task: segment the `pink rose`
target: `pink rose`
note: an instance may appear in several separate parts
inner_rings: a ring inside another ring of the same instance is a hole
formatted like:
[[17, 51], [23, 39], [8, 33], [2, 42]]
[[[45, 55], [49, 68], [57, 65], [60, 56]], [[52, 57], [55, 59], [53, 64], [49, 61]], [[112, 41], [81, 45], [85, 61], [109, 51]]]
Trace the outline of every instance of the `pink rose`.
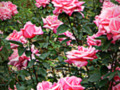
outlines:
[[120, 83], [112, 87], [112, 90], [120, 90]]
[[[20, 32], [22, 31], [18, 32], [15, 30], [14, 29], [13, 33], [12, 33], [5, 39], [9, 40], [18, 41], [22, 43], [22, 44], [26, 44], [27, 42], [27, 40], [22, 36], [22, 32]], [[12, 49], [14, 49], [18, 47], [18, 45], [14, 44], [10, 43], [12, 44], [10, 44]]]
[[38, 83], [37, 88], [37, 90], [49, 90], [50, 88], [51, 86], [52, 88], [52, 83], [47, 81], [43, 81], [42, 83]]
[[29, 22], [26, 23], [24, 27], [24, 28], [21, 29], [22, 33], [25, 38], [32, 38], [36, 36], [37, 35], [42, 35], [43, 33], [42, 28], [41, 27], [37, 27], [29, 21]]
[[98, 37], [95, 33], [93, 36], [88, 36], [87, 39], [87, 44], [90, 46], [101, 46], [101, 40], [94, 39]]
[[95, 48], [91, 46], [87, 48], [86, 48], [82, 46], [78, 46], [78, 50], [75, 50], [69, 51], [65, 54], [68, 54], [66, 55], [68, 59], [69, 60], [64, 61], [67, 62], [70, 64], [72, 64], [72, 63], [79, 67], [86, 66], [88, 62], [86, 61], [89, 60], [93, 60], [97, 58], [96, 53], [98, 52]]
[[57, 28], [62, 24], [64, 23], [62, 22], [59, 20], [58, 21], [58, 16], [52, 15], [54, 16], [49, 16], [51, 15], [47, 16], [46, 18], [42, 18], [44, 23], [44, 26], [42, 27], [53, 30], [54, 34], [55, 33], [57, 32]]
[[22, 56], [19, 56], [18, 54], [18, 50], [17, 49], [13, 49], [13, 53], [12, 54], [9, 58], [9, 63], [7, 64], [15, 66], [18, 70], [25, 69], [27, 66], [28, 64], [28, 60], [31, 58], [26, 57], [24, 53]]
[[[72, 40], [76, 40], [75, 39], [75, 38], [71, 32], [67, 31], [59, 35], [64, 35], [70, 38], [71, 40], [70, 40], [66, 42], [68, 46], [69, 45], [73, 45], [71, 44], [70, 44]], [[58, 38], [60, 42], [68, 38]]]
[[4, 34], [3, 33], [0, 29], [0, 34]]
[[114, 43], [116, 40], [120, 40], [120, 17], [116, 17], [116, 18], [111, 19], [109, 26], [109, 28], [108, 28], [111, 32], [113, 40]]
[[49, 90], [63, 90], [63, 88], [62, 88], [61, 84], [56, 83], [55, 82]]
[[80, 82], [81, 84], [82, 79], [80, 78], [74, 77], [76, 76], [70, 76], [72, 77], [68, 77], [62, 78], [57, 82], [62, 85], [63, 89], [64, 90], [83, 90], [86, 89], [82, 86], [81, 86]]
[[2, 1], [1, 3], [0, 1], [0, 19], [2, 20], [11, 19], [12, 17], [13, 16], [18, 13], [17, 8], [17, 6], [13, 4], [11, 4], [13, 3], [9, 1], [7, 2]]
[[3, 47], [2, 45], [0, 48], [0, 51], [2, 51]]
[[74, 11], [79, 12], [83, 11], [84, 7], [84, 6], [81, 5], [85, 3], [83, 1], [73, 0], [52, 0], [53, 6], [54, 4], [55, 10], [52, 12], [55, 14], [59, 14], [63, 12], [61, 11], [63, 11], [70, 16], [71, 16]]
[[14, 85], [14, 89], [10, 89], [12, 88], [8, 87], [8, 90], [17, 90], [16, 85]]
[[46, 4], [49, 4], [50, 0], [36, 0], [35, 6], [36, 5], [39, 9], [41, 6], [46, 7]]

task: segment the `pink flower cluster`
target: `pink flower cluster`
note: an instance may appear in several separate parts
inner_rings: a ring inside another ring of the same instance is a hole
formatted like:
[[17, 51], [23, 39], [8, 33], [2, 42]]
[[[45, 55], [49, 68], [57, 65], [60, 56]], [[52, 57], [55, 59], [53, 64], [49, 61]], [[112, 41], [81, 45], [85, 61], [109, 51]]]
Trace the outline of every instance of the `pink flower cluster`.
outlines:
[[[70, 40], [66, 42], [68, 46], [69, 45], [73, 45], [71, 44], [70, 44], [72, 40], [76, 40], [75, 39], [75, 38], [71, 32], [67, 31], [63, 33], [60, 35], [64, 35], [70, 38], [71, 40]], [[68, 38], [58, 38], [60, 42]]]
[[92, 36], [88, 36], [87, 39], [87, 44], [90, 46], [101, 46], [101, 40], [97, 40], [94, 38], [100, 37], [95, 34]]
[[54, 16], [49, 16], [51, 15], [47, 16], [46, 18], [42, 18], [44, 23], [44, 26], [42, 27], [53, 30], [54, 33], [57, 33], [57, 28], [62, 24], [64, 23], [62, 22], [59, 20], [58, 21], [58, 16], [52, 15]]
[[49, 4], [50, 0], [36, 0], [35, 6], [36, 5], [39, 9], [41, 6], [46, 7], [46, 4]]
[[63, 11], [70, 16], [71, 16], [73, 12], [79, 12], [83, 11], [84, 7], [85, 6], [81, 6], [85, 3], [83, 1], [73, 0], [52, 0], [53, 6], [54, 4], [55, 10], [54, 9], [53, 13], [58, 15], [59, 14], [63, 12], [61, 11]]
[[114, 42], [120, 39], [120, 6], [116, 5], [111, 2], [107, 2], [107, 1], [103, 3], [103, 5], [102, 9], [101, 14], [96, 16], [95, 19], [97, 20], [94, 21], [96, 25], [97, 25], [99, 30], [96, 35], [99, 36], [103, 35], [107, 35], [108, 40], [111, 40], [112, 38], [112, 43], [116, 43]]
[[61, 78], [56, 84], [55, 82], [52, 86], [52, 83], [47, 81], [43, 81], [42, 83], [38, 83], [37, 88], [37, 90], [82, 90], [86, 89], [82, 86], [81, 86], [80, 82], [83, 80], [80, 78], [78, 78], [74, 76], [69, 77]]
[[6, 2], [2, 1], [1, 3], [0, 1], [0, 19], [2, 20], [11, 19], [12, 17], [13, 16], [18, 13], [17, 8], [18, 7], [11, 2], [10, 1]]
[[78, 50], [75, 50], [69, 51], [66, 53], [67, 55], [68, 60], [64, 61], [70, 64], [72, 64], [72, 63], [79, 67], [86, 66], [88, 62], [86, 61], [89, 60], [93, 60], [97, 58], [96, 53], [98, 52], [95, 48], [91, 46], [87, 48], [86, 48], [82, 46], [78, 46]]

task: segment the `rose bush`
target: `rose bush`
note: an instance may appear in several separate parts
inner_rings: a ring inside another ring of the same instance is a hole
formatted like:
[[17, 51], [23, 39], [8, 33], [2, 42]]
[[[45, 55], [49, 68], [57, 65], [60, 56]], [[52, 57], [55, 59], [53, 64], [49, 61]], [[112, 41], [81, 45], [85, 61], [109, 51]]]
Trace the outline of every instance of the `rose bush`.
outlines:
[[118, 0], [11, 0], [6, 2], [2, 1], [0, 3], [0, 69], [0, 90], [61, 90], [115, 90], [119, 90], [120, 88], [120, 41], [120, 6]]

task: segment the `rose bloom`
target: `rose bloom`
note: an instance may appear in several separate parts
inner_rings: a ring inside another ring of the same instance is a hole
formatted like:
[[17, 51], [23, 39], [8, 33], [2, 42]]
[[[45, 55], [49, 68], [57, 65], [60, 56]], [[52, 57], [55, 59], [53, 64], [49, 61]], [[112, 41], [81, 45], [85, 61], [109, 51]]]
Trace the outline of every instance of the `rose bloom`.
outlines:
[[60, 84], [54, 83], [52, 86], [52, 83], [47, 81], [43, 81], [40, 83], [38, 83], [37, 88], [37, 90], [63, 90]]
[[[75, 39], [75, 38], [71, 32], [67, 31], [59, 35], [64, 35], [70, 38], [71, 40], [70, 40], [66, 42], [68, 46], [69, 45], [73, 45], [71, 44], [70, 44], [72, 40], [76, 40]], [[60, 42], [68, 38], [58, 38]]]
[[63, 11], [70, 16], [71, 16], [74, 11], [76, 12], [80, 12], [83, 11], [84, 7], [85, 6], [81, 6], [85, 3], [83, 1], [73, 0], [52, 0], [53, 6], [54, 4], [55, 10], [54, 9], [53, 13], [58, 15], [59, 14], [63, 12], [61, 11]]
[[81, 86], [80, 82], [81, 84], [82, 79], [80, 78], [74, 77], [76, 76], [73, 76], [69, 77], [61, 78], [58, 82], [61, 86], [62, 84], [63, 90], [83, 90], [86, 89], [82, 86]]
[[18, 13], [17, 8], [17, 6], [11, 2], [10, 1], [6, 2], [2, 1], [1, 3], [0, 1], [0, 19], [2, 20], [11, 19], [12, 17], [13, 16]]
[[17, 90], [16, 85], [14, 85], [14, 89], [11, 89], [9, 85], [8, 90]]
[[12, 54], [8, 59], [9, 59], [9, 63], [7, 64], [14, 66], [19, 70], [25, 69], [27, 67], [29, 58], [24, 54], [21, 56], [18, 55], [18, 50], [17, 49], [13, 49], [13, 53]]
[[94, 39], [98, 37], [100, 37], [95, 34], [92, 36], [88, 36], [87, 39], [87, 44], [90, 46], [101, 46], [101, 40]]
[[2, 51], [3, 47], [2, 45], [0, 48], [0, 51]]
[[[20, 32], [22, 31], [18, 32], [15, 30], [14, 29], [13, 33], [12, 33], [5, 39], [9, 40], [18, 41], [22, 43], [22, 44], [26, 44], [27, 42], [27, 40], [22, 36], [22, 32]], [[18, 45], [14, 44], [10, 43], [12, 44], [10, 44], [12, 49], [14, 49], [18, 47]]]
[[[95, 19], [97, 20], [94, 21], [96, 25], [97, 25], [99, 30], [98, 31], [96, 35], [100, 36], [103, 35], [107, 35], [108, 40], [113, 39], [112, 43], [115, 43], [116, 40], [119, 40], [119, 30], [113, 30], [113, 27], [116, 27], [117, 24], [115, 22], [117, 22], [118, 24], [119, 20], [115, 20], [116, 17], [117, 19], [120, 18], [119, 16], [120, 14], [120, 6], [116, 5], [111, 2], [104, 2], [102, 10], [100, 15], [96, 16]], [[114, 23], [115, 25], [112, 24]], [[117, 27], [116, 29], [118, 29]], [[110, 26], [111, 25], [113, 26]]]
[[54, 33], [57, 33], [57, 28], [62, 24], [64, 23], [62, 22], [59, 20], [58, 21], [58, 16], [52, 15], [54, 16], [49, 16], [51, 15], [47, 16], [46, 18], [42, 18], [43, 20], [44, 26], [42, 27], [53, 30]]
[[32, 38], [36, 36], [37, 35], [42, 35], [43, 33], [42, 28], [40, 27], [38, 27], [33, 24], [29, 21], [25, 24], [24, 28], [21, 29], [22, 33], [22, 35], [26, 38]]
[[0, 34], [4, 34], [3, 33], [0, 29]]
[[39, 9], [41, 6], [46, 7], [46, 4], [49, 4], [50, 0], [36, 0], [35, 6], [36, 5]]
[[69, 51], [65, 54], [68, 54], [66, 55], [68, 59], [69, 60], [64, 61], [70, 64], [72, 64], [72, 63], [79, 67], [86, 66], [88, 62], [86, 61], [89, 60], [93, 60], [97, 58], [96, 53], [98, 52], [95, 48], [91, 46], [87, 48], [86, 48], [82, 46], [78, 46], [78, 50], [75, 50]]

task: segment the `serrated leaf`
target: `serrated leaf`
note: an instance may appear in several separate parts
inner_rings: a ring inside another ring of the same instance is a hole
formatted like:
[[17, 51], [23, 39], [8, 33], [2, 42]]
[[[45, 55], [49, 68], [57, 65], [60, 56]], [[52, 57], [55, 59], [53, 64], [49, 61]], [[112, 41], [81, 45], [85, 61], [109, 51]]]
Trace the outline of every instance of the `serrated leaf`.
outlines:
[[60, 34], [65, 32], [70, 29], [69, 28], [67, 25], [63, 24], [61, 25], [57, 28], [57, 34]]
[[116, 73], [117, 72], [111, 72], [109, 78], [109, 80], [113, 79]]
[[88, 81], [93, 82], [94, 82], [98, 81], [101, 77], [100, 73], [94, 73], [96, 74], [92, 74], [88, 80]]
[[18, 53], [20, 57], [25, 51], [24, 47], [18, 47]]

